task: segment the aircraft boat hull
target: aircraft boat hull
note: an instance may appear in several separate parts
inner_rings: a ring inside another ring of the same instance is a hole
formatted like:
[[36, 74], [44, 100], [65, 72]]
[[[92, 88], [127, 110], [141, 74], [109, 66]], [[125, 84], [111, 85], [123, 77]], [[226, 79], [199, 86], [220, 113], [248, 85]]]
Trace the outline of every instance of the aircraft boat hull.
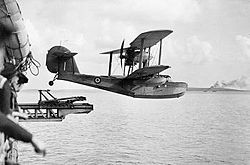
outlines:
[[157, 99], [162, 98], [176, 98], [180, 97], [184, 95], [187, 89], [187, 84], [183, 82], [167, 82], [164, 84], [159, 86], [153, 87], [140, 87], [138, 90], [134, 91], [134, 97], [137, 98], [153, 98]]
[[[165, 98], [177, 98], [183, 96], [187, 89], [188, 85], [184, 82], [167, 82], [161, 85], [151, 86], [147, 86], [135, 85], [131, 84], [128, 86], [123, 86], [122, 84], [124, 83], [122, 78], [118, 78], [106, 76], [102, 76], [98, 77], [91, 75], [82, 74], [62, 73], [64, 74], [59, 74], [58, 79], [59, 80], [64, 80], [89, 86], [97, 88], [104, 90], [121, 94], [129, 96], [136, 98], [150, 98], [154, 99]], [[133, 82], [133, 80], [130, 81]], [[127, 81], [126, 84], [128, 83]]]

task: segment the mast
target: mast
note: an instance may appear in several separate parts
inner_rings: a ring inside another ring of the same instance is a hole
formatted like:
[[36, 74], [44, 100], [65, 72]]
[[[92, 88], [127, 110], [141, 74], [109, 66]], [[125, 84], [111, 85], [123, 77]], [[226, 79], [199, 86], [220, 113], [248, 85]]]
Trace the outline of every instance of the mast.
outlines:
[[159, 58], [158, 65], [162, 64], [161, 63], [161, 59], [162, 49], [162, 38], [160, 41], [160, 47], [159, 54]]

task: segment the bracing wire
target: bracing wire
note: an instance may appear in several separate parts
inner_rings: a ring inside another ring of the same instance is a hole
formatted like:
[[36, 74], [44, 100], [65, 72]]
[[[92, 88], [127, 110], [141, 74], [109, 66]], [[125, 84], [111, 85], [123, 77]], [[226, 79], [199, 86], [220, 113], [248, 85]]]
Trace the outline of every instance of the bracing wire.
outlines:
[[154, 48], [152, 53], [153, 59], [151, 65], [153, 65], [154, 64], [156, 59], [157, 53], [159, 49], [157, 46], [155, 50]]
[[121, 58], [116, 58], [117, 65], [116, 65], [114, 70], [112, 71], [112, 75], [115, 73], [118, 67], [119, 65], [120, 67], [119, 60]]

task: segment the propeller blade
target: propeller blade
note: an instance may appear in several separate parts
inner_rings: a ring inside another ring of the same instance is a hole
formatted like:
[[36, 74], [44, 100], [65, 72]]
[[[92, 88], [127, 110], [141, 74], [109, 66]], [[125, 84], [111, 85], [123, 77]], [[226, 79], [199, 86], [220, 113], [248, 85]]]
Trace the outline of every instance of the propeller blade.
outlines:
[[120, 58], [121, 66], [122, 69], [122, 58]]
[[121, 67], [122, 69], [122, 62], [123, 54], [122, 56], [123, 52], [125, 39], [123, 39], [121, 46], [120, 53]]
[[120, 57], [122, 57], [124, 46], [125, 39], [123, 39], [120, 50]]

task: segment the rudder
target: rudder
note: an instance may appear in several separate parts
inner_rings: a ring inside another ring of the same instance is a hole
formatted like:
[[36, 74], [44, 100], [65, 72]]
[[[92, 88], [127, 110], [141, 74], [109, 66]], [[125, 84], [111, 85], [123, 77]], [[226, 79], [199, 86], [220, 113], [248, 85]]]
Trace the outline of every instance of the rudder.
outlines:
[[79, 73], [75, 60], [73, 56], [77, 54], [78, 53], [73, 53], [68, 49], [62, 46], [54, 46], [48, 51], [46, 59], [46, 65], [48, 70], [52, 73], [70, 72], [73, 73]]

